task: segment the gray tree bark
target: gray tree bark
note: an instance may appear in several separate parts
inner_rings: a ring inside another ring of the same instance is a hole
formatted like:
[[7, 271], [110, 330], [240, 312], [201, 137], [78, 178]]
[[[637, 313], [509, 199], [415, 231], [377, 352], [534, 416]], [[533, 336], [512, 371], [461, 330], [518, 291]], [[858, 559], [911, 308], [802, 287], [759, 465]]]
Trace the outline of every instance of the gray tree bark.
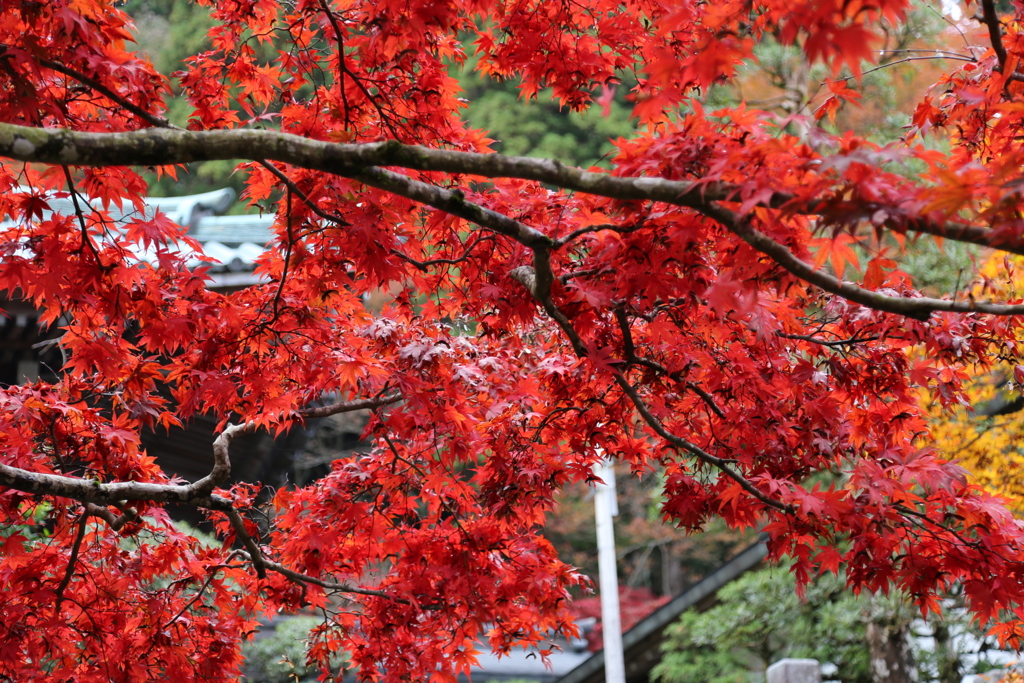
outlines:
[[879, 614], [880, 610], [871, 610], [874, 612], [867, 625], [867, 639], [870, 657], [871, 674], [873, 683], [918, 683], [918, 674], [908, 636], [909, 624], [897, 615], [889, 615]]

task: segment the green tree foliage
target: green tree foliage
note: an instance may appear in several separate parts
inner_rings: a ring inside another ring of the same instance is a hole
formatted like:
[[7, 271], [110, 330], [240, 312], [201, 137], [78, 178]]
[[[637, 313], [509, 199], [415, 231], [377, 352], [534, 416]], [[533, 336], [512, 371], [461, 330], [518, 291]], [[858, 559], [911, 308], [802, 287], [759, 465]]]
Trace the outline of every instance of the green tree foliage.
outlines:
[[[658, 683], [747, 683], [764, 679], [763, 671], [772, 663], [786, 657], [816, 659], [823, 664], [828, 679], [845, 683], [872, 683], [871, 658], [866, 632], [870, 623], [912, 634], [934, 636], [924, 640], [909, 638], [920, 681], [959, 681], [968, 670], [986, 671], [996, 667], [980, 653], [966, 651], [965, 642], [990, 646], [979, 631], [972, 629], [962, 610], [948, 609], [943, 620], [925, 623], [901, 593], [894, 592], [887, 596], [854, 593], [846, 588], [845, 579], [828, 573], [806, 587], [806, 596], [798, 597], [793, 575], [780, 566], [751, 572], [723, 588], [718, 595], [720, 603], [706, 612], [687, 611], [670, 629], [662, 660], [651, 675]], [[968, 639], [956, 638], [969, 631], [973, 636]], [[935, 643], [926, 649], [919, 646], [924, 642]]]
[[[171, 74], [185, 68], [184, 59], [211, 48], [207, 34], [213, 23], [208, 8], [187, 0], [129, 0], [124, 8], [134, 19], [137, 27], [136, 38], [140, 50], [148, 55], [160, 73]], [[171, 196], [202, 192], [228, 186], [240, 193], [244, 187], [244, 174], [234, 174], [234, 163], [227, 161], [209, 161], [188, 165], [186, 172], [179, 172], [176, 178], [165, 175], [157, 179], [153, 173], [149, 175], [149, 193], [153, 196]], [[172, 78], [173, 97], [167, 99], [168, 107], [166, 117], [176, 125], [186, 127], [192, 108], [183, 95], [176, 81]]]
[[470, 57], [459, 81], [471, 103], [465, 112], [465, 118], [472, 127], [492, 131], [495, 138], [494, 150], [511, 155], [557, 158], [584, 168], [600, 164], [614, 149], [611, 140], [632, 134], [636, 123], [630, 118], [630, 105], [626, 102], [627, 84], [616, 85], [606, 109], [598, 103], [579, 113], [559, 106], [548, 91], [541, 92], [535, 100], [521, 99], [517, 82], [491, 79], [478, 76], [474, 70], [475, 59]]
[[[251, 683], [284, 683], [290, 681], [304, 680], [316, 674], [316, 667], [306, 667], [306, 651], [309, 639], [314, 636], [313, 630], [324, 621], [309, 615], [280, 619], [270, 634], [244, 644], [242, 650], [246, 661], [245, 668], [246, 679]], [[335, 664], [339, 664], [346, 658], [340, 654]]]

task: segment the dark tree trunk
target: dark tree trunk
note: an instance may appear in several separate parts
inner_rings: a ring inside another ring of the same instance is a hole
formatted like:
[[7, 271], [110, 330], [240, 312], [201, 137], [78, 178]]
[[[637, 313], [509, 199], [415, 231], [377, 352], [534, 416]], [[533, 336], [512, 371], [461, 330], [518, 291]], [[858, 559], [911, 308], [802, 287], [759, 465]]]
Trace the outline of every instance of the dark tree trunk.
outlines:
[[871, 660], [872, 683], [918, 683], [918, 674], [908, 636], [908, 625], [898, 620], [892, 621], [873, 619], [867, 624], [867, 638]]
[[938, 619], [935, 619], [933, 625], [933, 635], [936, 647], [936, 658], [938, 679], [938, 683], [960, 683], [963, 677], [963, 673], [959, 657], [954, 646], [949, 628], [946, 624]]

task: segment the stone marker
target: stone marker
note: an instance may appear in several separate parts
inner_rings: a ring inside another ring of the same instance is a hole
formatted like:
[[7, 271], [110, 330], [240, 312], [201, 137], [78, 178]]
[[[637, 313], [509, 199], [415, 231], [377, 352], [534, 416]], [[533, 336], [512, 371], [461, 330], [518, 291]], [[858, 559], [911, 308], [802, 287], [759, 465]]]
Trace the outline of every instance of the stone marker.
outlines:
[[809, 659], [783, 659], [769, 666], [767, 670], [767, 683], [821, 683], [820, 668], [817, 660]]

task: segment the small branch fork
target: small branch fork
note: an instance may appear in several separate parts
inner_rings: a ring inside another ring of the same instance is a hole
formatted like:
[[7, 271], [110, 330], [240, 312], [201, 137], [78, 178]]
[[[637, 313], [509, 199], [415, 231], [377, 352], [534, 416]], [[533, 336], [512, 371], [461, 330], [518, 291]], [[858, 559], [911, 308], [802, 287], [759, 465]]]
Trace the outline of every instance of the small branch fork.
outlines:
[[[656, 433], [674, 447], [687, 452], [701, 461], [713, 466], [738, 483], [747, 493], [767, 506], [787, 513], [793, 511], [790, 506], [763, 493], [755, 485], [733, 466], [733, 461], [714, 456], [695, 444], [671, 432], [650, 410], [639, 393], [622, 372], [616, 369], [613, 373], [614, 381], [629, 399], [646, 424]], [[588, 355], [582, 340], [566, 316], [554, 303], [551, 297], [551, 285], [553, 278], [550, 263], [550, 252], [545, 249], [534, 249], [534, 267], [519, 267], [509, 274], [525, 287], [559, 326], [570, 342], [577, 356], [583, 358]], [[625, 343], [632, 348], [631, 337]]]
[[[231, 471], [229, 448], [234, 439], [256, 428], [255, 421], [241, 424], [229, 424], [213, 442], [214, 465], [209, 474], [194, 483], [184, 485], [162, 484], [132, 481], [103, 483], [98, 481], [30, 471], [0, 463], [0, 486], [28, 493], [72, 499], [84, 503], [84, 510], [77, 521], [78, 529], [72, 547], [68, 568], [56, 592], [58, 608], [63, 599], [63, 595], [72, 578], [89, 517], [96, 517], [106, 522], [116, 532], [138, 517], [138, 511], [126, 501], [146, 501], [154, 503], [179, 503], [224, 512], [245, 549], [236, 551], [249, 559], [259, 577], [265, 579], [267, 571], [274, 571], [294, 580], [318, 585], [338, 591], [390, 598], [386, 593], [339, 584], [330, 584], [289, 569], [264, 557], [255, 539], [249, 534], [242, 516], [229, 499], [214, 493], [215, 489], [229, 479]], [[372, 398], [347, 401], [295, 411], [295, 415], [301, 419], [318, 418], [365, 409], [378, 408], [398, 402], [402, 396], [392, 393]], [[109, 506], [116, 507], [122, 514], [114, 515]]]

